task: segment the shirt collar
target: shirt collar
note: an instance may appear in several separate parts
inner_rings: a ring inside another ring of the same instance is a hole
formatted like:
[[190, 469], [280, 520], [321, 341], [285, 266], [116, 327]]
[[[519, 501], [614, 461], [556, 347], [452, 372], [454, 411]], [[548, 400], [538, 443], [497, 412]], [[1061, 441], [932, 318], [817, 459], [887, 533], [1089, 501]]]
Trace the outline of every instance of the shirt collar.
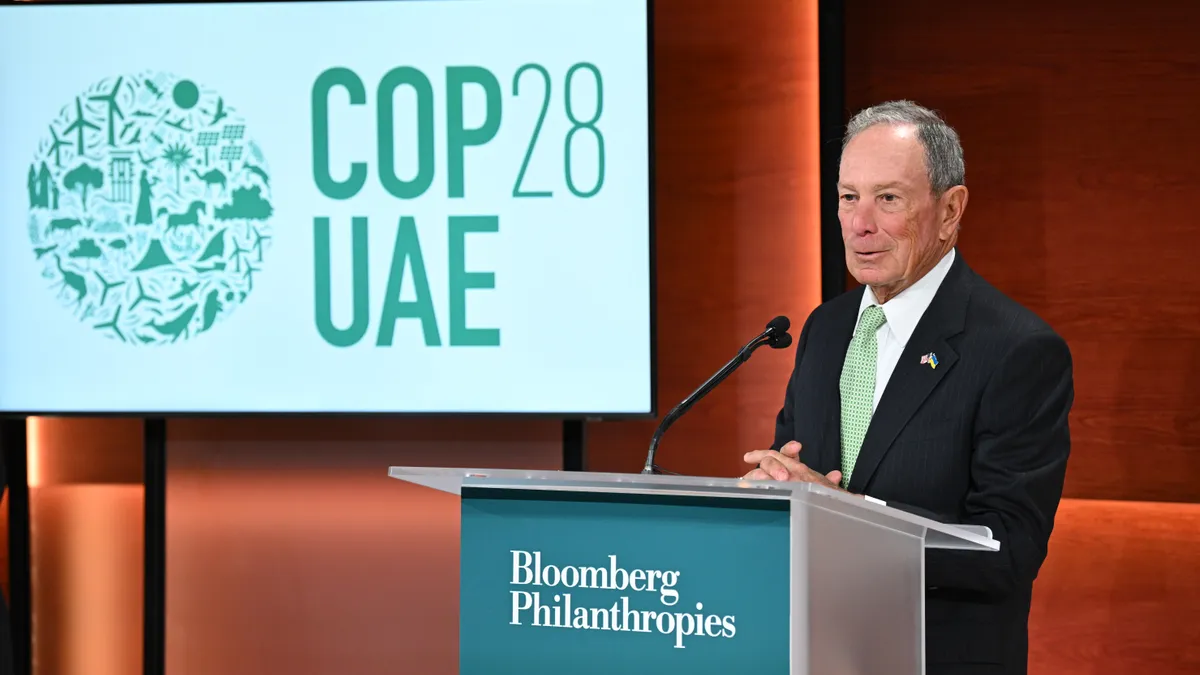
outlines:
[[928, 307], [947, 274], [955, 258], [955, 249], [952, 248], [928, 273], [886, 303], [879, 304], [873, 291], [869, 286], [864, 289], [855, 325], [855, 331], [865, 308], [874, 305], [879, 306], [883, 311], [887, 321], [886, 325], [900, 343], [906, 345], [923, 314]]

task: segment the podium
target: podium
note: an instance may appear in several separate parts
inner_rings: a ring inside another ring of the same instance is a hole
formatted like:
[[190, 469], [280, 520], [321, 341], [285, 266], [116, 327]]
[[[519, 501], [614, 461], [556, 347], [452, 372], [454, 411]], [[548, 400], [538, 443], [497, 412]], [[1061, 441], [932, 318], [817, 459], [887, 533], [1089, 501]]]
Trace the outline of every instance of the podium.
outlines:
[[389, 477], [460, 496], [461, 515], [459, 672], [468, 675], [731, 673], [818, 675], [918, 675], [924, 673], [924, 550], [940, 548], [996, 552], [1000, 547], [986, 527], [944, 524], [815, 484], [659, 475], [481, 469], [390, 467]]

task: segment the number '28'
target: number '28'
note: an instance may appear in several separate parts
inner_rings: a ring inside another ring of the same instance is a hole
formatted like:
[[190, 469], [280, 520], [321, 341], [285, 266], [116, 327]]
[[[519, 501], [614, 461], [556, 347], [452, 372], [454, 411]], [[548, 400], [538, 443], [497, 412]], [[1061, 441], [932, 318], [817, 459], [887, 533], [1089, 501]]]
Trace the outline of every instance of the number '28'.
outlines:
[[[568, 70], [564, 87], [565, 112], [572, 125], [563, 142], [564, 171], [568, 189], [576, 196], [586, 198], [596, 195], [603, 185], [605, 176], [605, 147], [603, 134], [597, 126], [603, 110], [603, 81], [599, 69], [591, 63], [577, 63]], [[523, 74], [531, 71], [541, 76], [544, 93], [541, 108], [512, 191], [513, 197], [548, 197], [552, 195], [552, 191], [529, 191], [522, 188], [526, 172], [543, 126], [551, 98], [551, 78], [547, 70], [539, 64], [529, 63], [518, 69], [513, 77], [513, 96], [520, 96], [519, 86]], [[572, 153], [576, 136], [582, 133], [590, 134], [594, 138], [598, 167], [594, 185], [582, 191], [575, 183], [573, 171]], [[594, 111], [582, 118], [572, 103], [572, 80], [581, 69], [591, 74], [596, 90]]]

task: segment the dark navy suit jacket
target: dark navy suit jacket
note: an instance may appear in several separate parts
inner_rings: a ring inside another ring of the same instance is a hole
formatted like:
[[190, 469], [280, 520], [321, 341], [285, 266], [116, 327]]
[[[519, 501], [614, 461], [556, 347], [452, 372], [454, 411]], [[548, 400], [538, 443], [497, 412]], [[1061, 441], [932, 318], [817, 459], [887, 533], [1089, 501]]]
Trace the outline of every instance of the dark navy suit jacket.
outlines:
[[[967, 266], [960, 252], [905, 348], [887, 384], [866, 435], [847, 489], [887, 501], [888, 505], [944, 522], [985, 525], [1002, 546], [999, 552], [928, 551], [926, 555], [926, 665], [930, 674], [985, 673], [1026, 674], [1028, 654], [1028, 622], [1032, 585], [1044, 558], [1063, 486], [1070, 445], [1068, 415], [1074, 397], [1071, 355], [1064, 340], [1046, 323], [987, 283]], [[774, 449], [793, 439], [802, 443], [800, 460], [823, 475], [840, 467], [840, 373], [864, 291], [861, 287], [824, 303], [810, 314], [797, 341], [795, 365], [776, 424]], [[936, 369], [921, 363], [921, 356], [933, 352], [939, 360]]]

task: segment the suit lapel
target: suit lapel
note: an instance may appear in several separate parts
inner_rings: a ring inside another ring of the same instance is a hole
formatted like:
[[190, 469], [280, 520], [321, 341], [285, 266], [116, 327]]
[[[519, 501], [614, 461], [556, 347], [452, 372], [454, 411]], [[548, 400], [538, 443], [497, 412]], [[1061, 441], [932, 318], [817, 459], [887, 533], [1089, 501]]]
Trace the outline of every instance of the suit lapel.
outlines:
[[[862, 492], [897, 437], [941, 380], [951, 371], [958, 360], [958, 355], [946, 340], [962, 331], [970, 293], [969, 270], [958, 253], [943, 283], [913, 332], [892, 373], [869, 426], [853, 470], [848, 490], [852, 492]], [[932, 353], [937, 357], [936, 367], [921, 362], [923, 356]], [[837, 448], [840, 454], [840, 432]]]

